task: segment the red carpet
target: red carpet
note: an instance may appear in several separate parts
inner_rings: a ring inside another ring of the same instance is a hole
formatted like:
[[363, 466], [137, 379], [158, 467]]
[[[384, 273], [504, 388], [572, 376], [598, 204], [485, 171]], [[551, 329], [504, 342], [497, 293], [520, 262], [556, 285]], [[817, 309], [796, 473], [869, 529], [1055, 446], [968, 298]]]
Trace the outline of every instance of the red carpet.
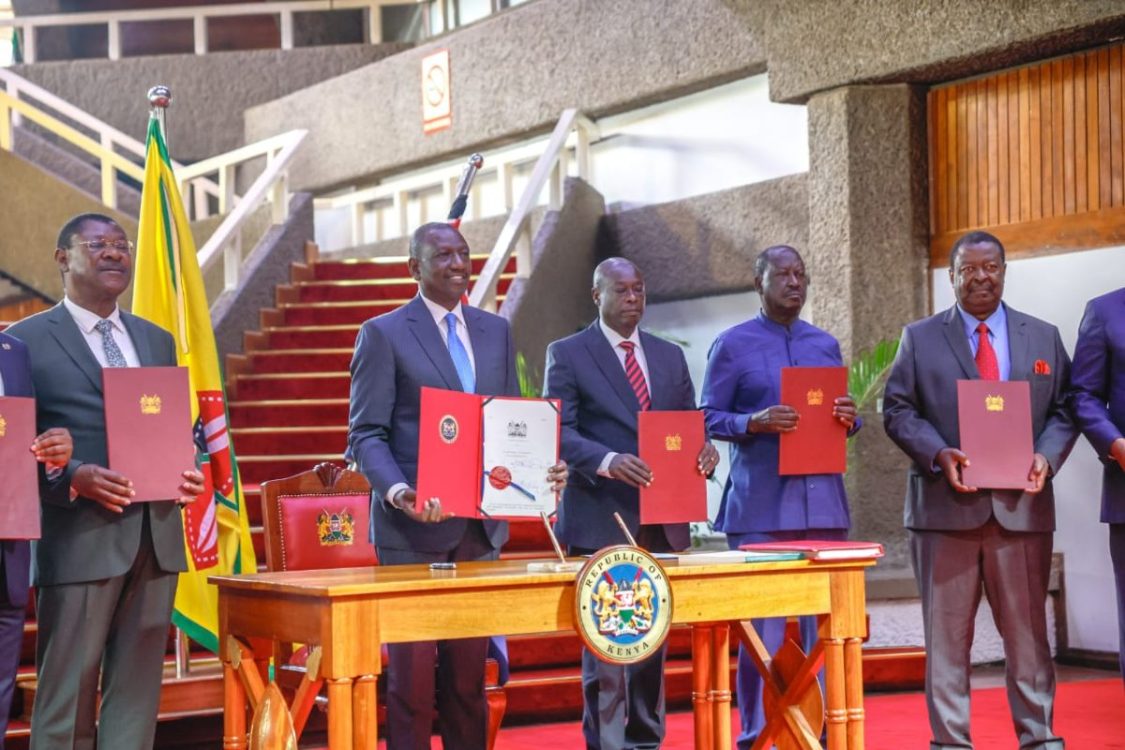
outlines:
[[[1125, 749], [1125, 692], [1120, 679], [1060, 683], [1057, 694], [1055, 728], [1072, 750], [1102, 750]], [[864, 702], [867, 713], [866, 750], [925, 750], [928, 746], [929, 734], [923, 694], [919, 693], [872, 695]], [[977, 750], [1017, 750], [1004, 688], [991, 688], [973, 691], [972, 720], [974, 742]], [[566, 750], [584, 747], [579, 724], [571, 722], [501, 729], [495, 750], [526, 750], [530, 748]], [[679, 712], [669, 715], [667, 738], [663, 750], [693, 750], [692, 723], [690, 713]], [[737, 726], [738, 718], [736, 713], [731, 724]], [[435, 741], [434, 748], [440, 747], [440, 741]]]

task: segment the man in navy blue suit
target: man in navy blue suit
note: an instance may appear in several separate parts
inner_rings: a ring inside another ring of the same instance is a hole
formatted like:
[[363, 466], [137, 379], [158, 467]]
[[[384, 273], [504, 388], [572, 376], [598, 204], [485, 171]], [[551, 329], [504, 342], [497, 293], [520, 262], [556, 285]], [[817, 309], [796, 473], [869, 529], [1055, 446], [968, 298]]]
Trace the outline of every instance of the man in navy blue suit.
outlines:
[[[602, 547], [625, 542], [612, 514], [619, 513], [640, 546], [657, 553], [681, 550], [690, 545], [687, 524], [639, 525], [639, 488], [651, 482], [652, 470], [638, 457], [637, 412], [644, 410], [695, 410], [695, 392], [683, 353], [678, 346], [637, 329], [645, 309], [644, 277], [631, 261], [612, 257], [596, 267], [592, 293], [600, 318], [580, 333], [552, 343], [548, 348], [545, 396], [562, 402], [562, 453], [572, 472], [560, 507], [556, 533], [574, 555], [589, 554]], [[605, 664], [584, 648], [582, 662], [584, 702], [583, 729], [588, 749], [597, 750], [659, 748], [665, 733], [663, 676], [666, 648], [662, 648], [646, 661], [627, 666]], [[703, 475], [713, 473], [719, 454], [709, 442], [699, 447], [698, 468]]]
[[[23, 627], [28, 600], [30, 581], [29, 569], [30, 546], [27, 540], [3, 539], [0, 543], [0, 563], [4, 571], [4, 585], [0, 590], [0, 748], [7, 726], [22, 643]], [[0, 396], [19, 397], [32, 397], [33, 393], [30, 363], [26, 346], [19, 340], [0, 332]], [[61, 475], [60, 467], [66, 467], [72, 454], [73, 446], [71, 435], [65, 428], [52, 428], [38, 436], [30, 448], [37, 460], [45, 465], [41, 480], [48, 483]], [[0, 467], [0, 476], [4, 473], [4, 467]]]
[[[352, 363], [348, 452], [372, 486], [371, 537], [382, 565], [493, 560], [508, 537], [507, 523], [448, 517], [442, 510], [440, 498], [427, 498], [421, 513], [415, 510], [421, 386], [491, 395], [520, 395], [515, 366], [515, 352], [508, 322], [499, 316], [460, 304], [470, 279], [470, 249], [460, 233], [446, 223], [430, 223], [417, 228], [410, 241], [409, 271], [420, 287], [420, 294], [401, 308], [365, 322], [358, 336]], [[387, 704], [388, 750], [429, 750], [436, 692], [443, 746], [448, 750], [483, 750], [486, 742], [487, 710], [483, 691], [487, 638], [389, 645]], [[566, 478], [565, 464], [552, 468], [550, 478], [560, 490]]]
[[1120, 663], [1125, 677], [1125, 287], [1089, 301], [1081, 322], [1072, 365], [1070, 399], [1076, 421], [1104, 465], [1101, 521], [1109, 524], [1110, 550], [1116, 582], [1118, 609]]
[[[780, 402], [781, 368], [793, 366], [842, 366], [840, 347], [833, 335], [798, 318], [806, 299], [808, 280], [803, 261], [796, 249], [781, 244], [762, 251], [755, 261], [755, 287], [762, 301], [760, 314], [720, 334], [710, 349], [701, 400], [710, 437], [730, 442], [731, 465], [715, 526], [724, 533], [732, 550], [746, 543], [808, 539], [845, 540], [851, 523], [842, 475], [781, 476], [778, 472], [779, 435], [799, 428], [797, 410]], [[737, 741], [740, 750], [751, 748], [765, 723], [761, 699], [763, 683], [745, 648], [740, 648], [736, 684], [742, 728]], [[771, 654], [782, 646], [785, 618], [754, 619], [754, 626]], [[834, 397], [833, 415], [850, 436], [860, 427], [853, 399], [845, 393]], [[804, 648], [810, 650], [817, 640], [816, 617], [805, 616], [799, 620]]]

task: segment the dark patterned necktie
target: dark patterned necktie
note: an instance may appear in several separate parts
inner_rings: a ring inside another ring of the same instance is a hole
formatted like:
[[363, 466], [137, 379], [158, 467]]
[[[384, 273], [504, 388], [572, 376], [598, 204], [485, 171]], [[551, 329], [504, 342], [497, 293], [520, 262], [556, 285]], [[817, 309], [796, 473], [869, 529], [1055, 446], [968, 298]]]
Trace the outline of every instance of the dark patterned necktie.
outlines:
[[989, 338], [989, 327], [982, 321], [977, 328], [979, 341], [975, 360], [981, 380], [1000, 380], [998, 361]]
[[642, 411], [650, 410], [651, 402], [648, 387], [643, 373], [635, 356], [635, 343], [630, 341], [623, 341], [619, 345], [625, 352], [625, 371], [629, 382], [638, 400]]
[[107, 367], [128, 367], [127, 362], [120, 348], [111, 333], [113, 323], [106, 319], [102, 319], [95, 325], [95, 329], [101, 334], [103, 349], [106, 357]]

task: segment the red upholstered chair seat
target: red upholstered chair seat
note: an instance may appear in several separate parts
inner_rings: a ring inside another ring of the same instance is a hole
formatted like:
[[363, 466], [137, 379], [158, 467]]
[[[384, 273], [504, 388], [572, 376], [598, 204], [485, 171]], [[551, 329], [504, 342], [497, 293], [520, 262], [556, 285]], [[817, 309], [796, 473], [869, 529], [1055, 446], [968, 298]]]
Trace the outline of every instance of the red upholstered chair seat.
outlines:
[[278, 494], [274, 500], [279, 521], [280, 570], [305, 570], [350, 567], [364, 567], [378, 564], [375, 551], [368, 539], [370, 492], [364, 493]]

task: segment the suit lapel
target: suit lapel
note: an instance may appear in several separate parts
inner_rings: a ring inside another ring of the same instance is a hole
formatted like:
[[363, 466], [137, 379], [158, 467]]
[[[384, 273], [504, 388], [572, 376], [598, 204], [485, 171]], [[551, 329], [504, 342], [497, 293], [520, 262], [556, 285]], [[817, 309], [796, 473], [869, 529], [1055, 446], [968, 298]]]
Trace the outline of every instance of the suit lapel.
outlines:
[[1032, 370], [1032, 364], [1030, 360], [1030, 343], [1026, 327], [1026, 321], [1023, 315], [1013, 310], [1009, 306], [1006, 310], [1007, 319], [1010, 366], [1009, 381], [1029, 380]]
[[[485, 323], [485, 317], [481, 311], [463, 304], [462, 311], [468, 331], [475, 362], [476, 392], [483, 394], [500, 394], [505, 392], [505, 384], [493, 382], [493, 373], [497, 371], [488, 365], [492, 363], [505, 361], [500, 357], [494, 355], [493, 348], [497, 343], [494, 336], [489, 338]], [[506, 365], [503, 371], [506, 372]]]
[[70, 358], [89, 380], [99, 393], [102, 392], [102, 367], [92, 353], [86, 340], [69, 312], [61, 302], [46, 314], [50, 333], [60, 346], [63, 352]]
[[640, 410], [639, 402], [625, 375], [624, 369], [615, 352], [595, 321], [587, 330], [584, 336], [584, 343], [593, 360], [623, 404], [629, 414], [634, 415]]
[[974, 379], [979, 379], [979, 373], [965, 334], [962, 320], [956, 306], [952, 306], [946, 314], [944, 330], [945, 336], [957, 360], [967, 377]]
[[407, 304], [406, 311], [409, 328], [423, 350], [445, 382], [447, 389], [461, 391], [463, 388], [455, 367], [428, 308], [419, 296]]
[[132, 342], [141, 366], [149, 366], [153, 364], [153, 359], [148, 337], [145, 334], [138, 323], [136, 317], [122, 311], [121, 314], [121, 320]]

